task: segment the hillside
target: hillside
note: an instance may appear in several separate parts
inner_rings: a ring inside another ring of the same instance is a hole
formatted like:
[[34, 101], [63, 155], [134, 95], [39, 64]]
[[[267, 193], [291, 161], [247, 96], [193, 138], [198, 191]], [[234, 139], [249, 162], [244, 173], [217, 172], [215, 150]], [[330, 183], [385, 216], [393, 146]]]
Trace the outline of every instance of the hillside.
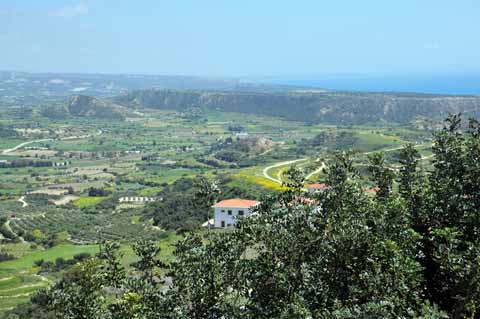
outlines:
[[340, 124], [361, 124], [383, 120], [391, 122], [405, 123], [419, 116], [443, 119], [450, 113], [462, 112], [467, 116], [480, 116], [480, 97], [462, 96], [444, 96], [417, 94], [322, 92], [259, 93], [243, 92], [211, 92], [156, 90], [152, 89], [132, 92], [114, 99], [115, 103], [134, 108], [139, 107], [183, 110], [193, 107], [201, 107], [229, 112], [249, 113], [274, 116], [280, 116], [286, 119], [317, 123], [322, 122]]
[[115, 104], [107, 100], [83, 95], [76, 95], [71, 97], [66, 106], [68, 113], [73, 116], [86, 117], [90, 117], [102, 119], [123, 119], [124, 115], [127, 110], [123, 107]]
[[247, 166], [252, 165], [251, 160], [256, 159], [259, 155], [271, 150], [274, 144], [271, 140], [256, 136], [258, 137], [236, 138], [229, 137], [222, 141], [212, 146], [211, 150], [214, 155], [213, 155], [216, 159], [230, 163], [235, 163], [241, 166]]

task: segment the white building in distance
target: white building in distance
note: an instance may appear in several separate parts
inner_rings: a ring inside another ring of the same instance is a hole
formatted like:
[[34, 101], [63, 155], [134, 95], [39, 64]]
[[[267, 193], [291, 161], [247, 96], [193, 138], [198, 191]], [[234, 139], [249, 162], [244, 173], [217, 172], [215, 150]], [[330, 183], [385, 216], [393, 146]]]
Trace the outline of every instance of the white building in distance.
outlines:
[[119, 198], [119, 203], [141, 203], [154, 202], [158, 200], [158, 198], [154, 197], [144, 197], [133, 196], [129, 197], [123, 197]]
[[212, 206], [214, 210], [214, 227], [219, 228], [231, 227], [234, 226], [238, 217], [246, 217], [252, 214], [252, 209], [260, 203], [254, 200], [241, 199], [235, 198], [237, 199], [230, 199], [221, 201]]

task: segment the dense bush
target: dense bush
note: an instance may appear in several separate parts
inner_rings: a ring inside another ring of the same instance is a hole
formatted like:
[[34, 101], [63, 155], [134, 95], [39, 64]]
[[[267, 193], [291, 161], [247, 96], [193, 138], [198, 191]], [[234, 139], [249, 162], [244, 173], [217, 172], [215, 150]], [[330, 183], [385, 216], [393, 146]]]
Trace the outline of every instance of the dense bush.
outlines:
[[35, 261], [35, 265], [40, 268], [38, 272], [40, 274], [50, 273], [57, 272], [67, 269], [76, 264], [85, 260], [90, 259], [91, 255], [87, 253], [82, 253], [74, 256], [72, 259], [66, 260], [60, 257], [55, 260], [55, 262], [51, 262], [42, 260]]
[[42, 107], [41, 111], [41, 115], [52, 120], [63, 120], [67, 118], [68, 116], [68, 112], [64, 107], [54, 106], [47, 106], [43, 108]]
[[4, 252], [0, 252], [0, 262], [5, 261], [11, 260], [15, 259], [15, 255], [14, 257], [12, 254]]
[[18, 137], [19, 135], [19, 133], [13, 129], [3, 126], [5, 125], [0, 124], [0, 138], [7, 138]]
[[16, 159], [6, 163], [1, 163], [0, 167], [9, 168], [14, 168], [33, 167], [49, 167], [53, 166], [53, 162], [49, 161], [44, 161], [25, 159]]
[[297, 148], [299, 151], [305, 153], [306, 150], [314, 148], [320, 148], [342, 150], [347, 150], [353, 148], [358, 139], [352, 132], [348, 132], [342, 131], [338, 132], [337, 130], [326, 130], [328, 131], [323, 131], [318, 134], [310, 139], [303, 139], [298, 143]]
[[237, 162], [241, 161], [244, 157], [245, 155], [238, 151], [230, 150], [224, 150], [217, 152], [215, 155], [216, 158], [227, 162]]
[[111, 191], [101, 188], [96, 188], [92, 187], [88, 189], [88, 196], [95, 197], [103, 197], [107, 196], [111, 194]]

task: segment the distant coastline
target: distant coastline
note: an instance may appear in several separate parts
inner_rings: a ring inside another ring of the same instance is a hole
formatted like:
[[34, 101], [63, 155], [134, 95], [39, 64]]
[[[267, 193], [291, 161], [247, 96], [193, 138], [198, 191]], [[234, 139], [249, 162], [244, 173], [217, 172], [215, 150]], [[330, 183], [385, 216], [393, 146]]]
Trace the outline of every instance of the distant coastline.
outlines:
[[285, 85], [291, 85], [305, 87], [320, 88], [332, 90], [369, 92], [406, 92], [457, 95], [480, 95], [480, 74], [474, 75], [457, 75], [442, 75], [420, 76], [416, 75], [408, 76], [339, 76], [297, 77], [282, 77], [255, 79], [253, 81], [259, 83]]

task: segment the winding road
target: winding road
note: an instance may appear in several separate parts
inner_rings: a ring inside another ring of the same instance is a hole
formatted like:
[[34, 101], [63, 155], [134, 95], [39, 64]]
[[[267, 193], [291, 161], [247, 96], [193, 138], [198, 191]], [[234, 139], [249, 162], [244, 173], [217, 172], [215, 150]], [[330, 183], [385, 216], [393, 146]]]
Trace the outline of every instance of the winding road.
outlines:
[[[278, 173], [276, 178], [268, 174], [269, 170], [276, 168], [293, 164], [298, 162], [307, 161], [309, 158], [304, 158], [300, 159], [280, 162], [269, 166], [263, 169], [263, 177], [279, 184], [282, 184], [281, 172]], [[359, 155], [369, 155], [378, 152], [389, 152], [396, 151], [401, 149], [405, 146], [403, 145], [391, 148], [383, 149], [362, 153]], [[320, 173], [326, 166], [326, 162], [322, 162], [320, 166], [315, 170], [307, 175], [306, 174], [305, 180], [309, 179], [316, 174]], [[422, 156], [420, 160], [425, 160], [433, 157], [433, 154], [426, 156]], [[419, 148], [427, 145], [424, 144], [420, 144], [415, 146], [415, 148]]]
[[295, 163], [308, 160], [308, 158], [303, 158], [301, 159], [293, 160], [281, 162], [274, 164], [263, 169], [263, 173], [262, 171], [264, 177], [272, 181], [277, 183], [282, 184], [282, 183], [281, 179], [277, 178], [279, 179], [273, 177], [268, 174], [268, 171], [274, 168], [290, 165]]
[[19, 198], [18, 201], [19, 202], [21, 203], [23, 208], [28, 207], [29, 205], [25, 200], [25, 196], [23, 196]]
[[320, 173], [326, 166], [326, 163], [324, 162], [322, 162], [319, 168], [318, 168], [307, 175], [306, 174], [305, 180], [309, 180], [310, 178], [316, 174]]

